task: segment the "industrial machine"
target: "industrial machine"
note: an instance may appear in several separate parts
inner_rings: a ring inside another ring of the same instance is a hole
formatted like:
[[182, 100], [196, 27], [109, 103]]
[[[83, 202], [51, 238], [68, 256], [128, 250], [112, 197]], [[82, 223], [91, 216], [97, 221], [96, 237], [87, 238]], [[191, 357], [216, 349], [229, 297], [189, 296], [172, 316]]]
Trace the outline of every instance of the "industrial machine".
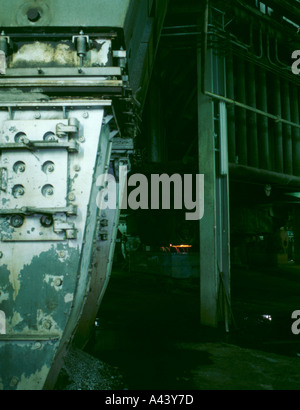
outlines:
[[[1, 0], [0, 29], [0, 234], [0, 308], [1, 314], [0, 339], [0, 388], [5, 390], [14, 389], [49, 389], [53, 388], [65, 354], [76, 332], [77, 345], [84, 346], [97, 312], [110, 275], [119, 218], [119, 203], [112, 209], [106, 209], [104, 191], [108, 174], [114, 174], [120, 187], [118, 168], [120, 163], [129, 167], [138, 125], [136, 113], [143, 105], [150, 77], [160, 31], [166, 10], [167, 0], [90, 0], [86, 2], [62, 0], [13, 0], [9, 2]], [[122, 200], [122, 191], [117, 197]]]

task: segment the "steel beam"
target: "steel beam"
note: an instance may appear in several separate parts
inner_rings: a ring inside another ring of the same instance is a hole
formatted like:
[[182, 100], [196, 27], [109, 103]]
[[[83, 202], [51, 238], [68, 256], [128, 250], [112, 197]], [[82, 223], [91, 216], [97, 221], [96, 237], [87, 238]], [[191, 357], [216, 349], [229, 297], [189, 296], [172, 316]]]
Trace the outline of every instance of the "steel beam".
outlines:
[[[294, 175], [299, 176], [300, 176], [300, 129], [296, 128], [293, 128], [292, 131], [293, 154], [293, 169]], [[299, 113], [299, 103], [298, 90], [295, 86], [291, 86], [291, 118], [293, 122], [299, 123], [300, 116]]]
[[[217, 309], [218, 279], [217, 258], [217, 243], [216, 220], [216, 185], [214, 127], [214, 104], [212, 100], [201, 92], [199, 86], [198, 99], [198, 124], [199, 152], [199, 172], [205, 175], [204, 215], [200, 222], [200, 305], [201, 324], [214, 327], [218, 326]], [[211, 89], [212, 83], [212, 58], [206, 58], [206, 85], [207, 89]], [[201, 75], [201, 53], [198, 51], [198, 79], [200, 85], [202, 80]], [[207, 57], [211, 57], [211, 53], [207, 53]]]

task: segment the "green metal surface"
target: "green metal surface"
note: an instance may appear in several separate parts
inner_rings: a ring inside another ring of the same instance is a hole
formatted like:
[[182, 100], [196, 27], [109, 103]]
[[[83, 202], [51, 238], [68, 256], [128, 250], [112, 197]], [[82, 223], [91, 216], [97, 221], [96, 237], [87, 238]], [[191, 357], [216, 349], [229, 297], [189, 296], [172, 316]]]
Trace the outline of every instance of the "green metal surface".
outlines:
[[[140, 90], [138, 97], [142, 105], [146, 95], [168, 0], [90, 0], [86, 1], [70, 0], [1, 0], [0, 26], [5, 33], [1, 35], [0, 84], [0, 152], [0, 311], [6, 315], [6, 334], [0, 334], [0, 390], [53, 388], [65, 353], [77, 327], [86, 335], [101, 301], [110, 276], [119, 215], [118, 209], [103, 217], [96, 200], [99, 191], [98, 176], [107, 174], [111, 161], [117, 158], [128, 158], [127, 149], [113, 148], [113, 138], [119, 134], [119, 139], [124, 136], [117, 125], [115, 106], [111, 106], [111, 95], [121, 100], [125, 86], [135, 94]], [[43, 168], [50, 160], [59, 169], [54, 180]], [[108, 220], [106, 240], [99, 235], [101, 218]], [[43, 226], [41, 216], [53, 217], [53, 227]], [[53, 185], [50, 199], [43, 190], [51, 179]], [[24, 225], [17, 226], [12, 223], [13, 217], [24, 218]], [[14, 166], [21, 162], [25, 167], [20, 175]], [[99, 101], [90, 96], [91, 91], [105, 97]], [[21, 184], [21, 200], [14, 193], [14, 189]], [[126, 62], [113, 54], [127, 52]], [[16, 139], [21, 130], [27, 137], [22, 140]], [[68, 212], [74, 204], [76, 212]], [[50, 131], [52, 138], [45, 138]], [[76, 95], [73, 101], [69, 95]]]
[[[0, 0], [1, 8], [0, 23], [1, 27], [41, 27], [45, 26], [66, 27], [92, 27], [108, 27], [123, 28], [128, 8], [132, 0], [89, 0], [84, 2], [77, 0], [50, 0], [52, 1], [40, 0], [35, 1], [13, 0], [9, 1], [5, 0]], [[36, 9], [40, 15], [30, 20], [27, 14], [32, 9]]]

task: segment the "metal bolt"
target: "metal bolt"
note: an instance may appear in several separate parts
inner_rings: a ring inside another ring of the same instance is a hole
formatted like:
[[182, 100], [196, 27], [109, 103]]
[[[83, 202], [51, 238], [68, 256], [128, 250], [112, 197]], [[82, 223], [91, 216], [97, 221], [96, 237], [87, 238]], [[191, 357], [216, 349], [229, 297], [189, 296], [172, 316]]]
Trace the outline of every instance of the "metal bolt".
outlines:
[[51, 328], [52, 324], [50, 320], [45, 320], [43, 323], [43, 327], [48, 330]]
[[103, 227], [107, 227], [108, 225], [108, 220], [106, 219], [102, 219], [100, 223], [101, 226]]
[[55, 278], [53, 282], [54, 286], [58, 287], [62, 285], [63, 282], [61, 278]]
[[78, 172], [82, 169], [81, 168], [77, 163], [75, 166], [74, 164], [74, 169], [77, 173]]
[[68, 194], [68, 198], [70, 201], [74, 201], [75, 199], [76, 198], [74, 193], [70, 193]]
[[85, 140], [84, 136], [82, 136], [78, 138], [79, 142], [80, 142], [82, 143], [86, 141]]
[[23, 196], [25, 192], [24, 188], [20, 188], [22, 187], [18, 188], [16, 191], [16, 194], [19, 196]]
[[108, 238], [108, 233], [104, 232], [100, 234], [100, 238], [102, 241], [106, 241]]
[[34, 116], [35, 118], [36, 119], [40, 119], [41, 117], [41, 115], [38, 111], [37, 114], [36, 112]]
[[87, 112], [85, 112], [82, 114], [83, 118], [88, 118], [89, 117], [89, 113]]
[[47, 168], [47, 171], [50, 173], [54, 172], [54, 168], [55, 169], [53, 165], [49, 165]]
[[46, 227], [50, 227], [53, 223], [53, 219], [52, 216], [46, 215], [45, 215], [41, 217], [40, 221], [42, 226]]
[[36, 342], [34, 345], [35, 349], [40, 349], [42, 346], [43, 345], [39, 342]]
[[25, 165], [21, 165], [18, 167], [18, 171], [22, 173], [25, 171]]
[[10, 382], [10, 386], [16, 386], [18, 384], [19, 380], [15, 375], [14, 378], [13, 376]]
[[16, 228], [18, 228], [22, 226], [23, 225], [23, 221], [24, 221], [22, 216], [20, 215], [15, 215], [11, 217], [11, 225]]
[[46, 190], [46, 194], [49, 196], [52, 196], [54, 192], [53, 189], [54, 188], [49, 188]]
[[65, 252], [63, 251], [61, 251], [58, 253], [60, 258], [64, 258], [65, 256]]
[[48, 133], [45, 137], [44, 139], [47, 141], [55, 141], [56, 139], [54, 134]]

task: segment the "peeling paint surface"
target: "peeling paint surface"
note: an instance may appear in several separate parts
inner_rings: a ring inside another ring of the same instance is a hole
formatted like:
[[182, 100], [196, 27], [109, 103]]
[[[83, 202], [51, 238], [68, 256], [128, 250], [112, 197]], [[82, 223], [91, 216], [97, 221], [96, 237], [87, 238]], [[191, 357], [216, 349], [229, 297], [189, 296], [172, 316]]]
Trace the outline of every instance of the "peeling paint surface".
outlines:
[[38, 387], [36, 388], [38, 388], [42, 389], [44, 381], [49, 371], [49, 367], [45, 365], [42, 368], [29, 376], [26, 376], [25, 373], [22, 374], [20, 380], [18, 384], [18, 390], [30, 390], [33, 385]]
[[[2, 203], [0, 217], [1, 236], [0, 247], [0, 310], [6, 314], [6, 335], [0, 335], [0, 387], [6, 390], [23, 389], [42, 389], [52, 366], [54, 358], [62, 345], [69, 340], [79, 320], [83, 302], [90, 282], [90, 266], [93, 255], [93, 247], [99, 211], [96, 202], [98, 189], [93, 182], [96, 178], [95, 172], [105, 172], [110, 144], [108, 131], [100, 133], [104, 110], [101, 106], [94, 109], [83, 107], [72, 110], [72, 115], [81, 122], [77, 137], [81, 137], [83, 142], [78, 152], [65, 153], [59, 159], [65, 163], [63, 172], [68, 174], [68, 183], [64, 180], [62, 202], [53, 203], [44, 196], [40, 205], [36, 200], [31, 202], [22, 196], [11, 198], [14, 190], [10, 189], [3, 195], [9, 202]], [[17, 179], [15, 165], [19, 163], [27, 165], [28, 157], [20, 150], [13, 150], [13, 146], [0, 156], [0, 167], [6, 164], [8, 171], [8, 184], [13, 187]], [[41, 167], [30, 174], [31, 184], [35, 184], [36, 192], [40, 192], [42, 186], [51, 181], [54, 187], [60, 183], [61, 171], [54, 179], [44, 182], [43, 164], [56, 158], [55, 151], [45, 149], [42, 155], [34, 151], [29, 154], [41, 158]], [[0, 140], [5, 143], [5, 136], [7, 133], [9, 143], [14, 144], [13, 134], [20, 130], [16, 122], [7, 122], [7, 114], [3, 110], [0, 114], [0, 130], [6, 124], [5, 135], [0, 134]], [[21, 111], [17, 110], [14, 117], [16, 121], [31, 123], [26, 129], [38, 129], [39, 123], [29, 110]], [[61, 123], [62, 119], [53, 108], [40, 111], [43, 118], [40, 123], [41, 128], [48, 121]], [[20, 226], [12, 226], [15, 210], [21, 213], [24, 220]], [[78, 207], [76, 214], [69, 215], [64, 211], [70, 204]], [[43, 218], [48, 215], [47, 208], [50, 213], [49, 226], [42, 226]], [[30, 215], [22, 214], [25, 209], [35, 209]], [[96, 147], [101, 145], [101, 155], [97, 155]], [[88, 120], [82, 114], [89, 110]], [[52, 236], [56, 228], [58, 236]], [[39, 240], [39, 234], [47, 236]], [[72, 232], [69, 239], [68, 234], [69, 228]], [[77, 235], [72, 235], [75, 227]]]
[[43, 66], [52, 65], [56, 63], [57, 65], [74, 66], [76, 61], [76, 54], [74, 48], [69, 44], [60, 43], [55, 47], [49, 43], [40, 42], [36, 42], [32, 44], [26, 44], [19, 49], [16, 54], [14, 54], [10, 63], [10, 67], [19, 67], [32, 66], [32, 63], [41, 64], [41, 62]]
[[[78, 67], [80, 61], [74, 44], [70, 41], [65, 41], [58, 43], [48, 43], [35, 41], [36, 42], [23, 45], [12, 57], [9, 63], [9, 68], [16, 68], [49, 67]], [[87, 50], [85, 58], [85, 67], [105, 66], [109, 65], [110, 61], [111, 41], [100, 39], [95, 41], [94, 46]]]

